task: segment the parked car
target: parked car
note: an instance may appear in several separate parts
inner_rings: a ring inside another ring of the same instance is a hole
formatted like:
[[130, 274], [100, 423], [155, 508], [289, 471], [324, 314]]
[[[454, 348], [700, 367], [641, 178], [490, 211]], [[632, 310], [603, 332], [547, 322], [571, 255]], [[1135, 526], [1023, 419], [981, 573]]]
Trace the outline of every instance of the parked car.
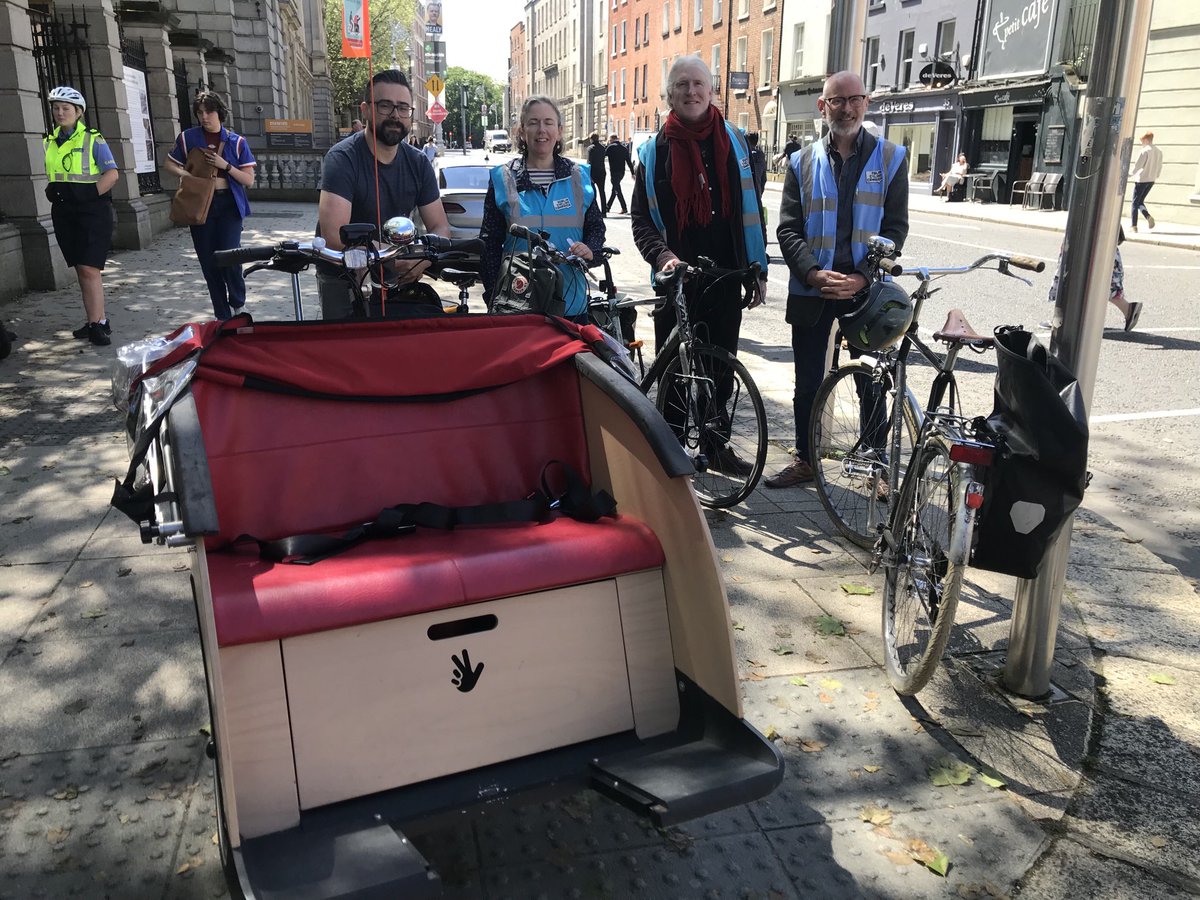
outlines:
[[511, 152], [512, 146], [508, 133], [504, 130], [489, 130], [485, 132], [484, 147], [488, 152], [492, 152], [507, 153]]
[[[492, 166], [471, 157], [457, 157], [448, 155], [437, 159], [437, 177], [442, 201], [451, 229], [451, 237], [456, 239], [477, 237], [482, 224], [484, 202], [490, 178]], [[413, 218], [420, 234], [426, 229], [420, 219], [419, 211], [414, 210]]]

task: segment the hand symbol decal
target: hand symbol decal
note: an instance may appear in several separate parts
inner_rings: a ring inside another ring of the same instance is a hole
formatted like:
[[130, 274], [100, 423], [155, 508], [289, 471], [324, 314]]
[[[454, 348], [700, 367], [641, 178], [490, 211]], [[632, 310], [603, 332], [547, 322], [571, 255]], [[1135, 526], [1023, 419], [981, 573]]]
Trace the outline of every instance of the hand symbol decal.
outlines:
[[452, 682], [461, 693], [469, 692], [476, 686], [484, 666], [482, 662], [472, 669], [468, 649], [463, 649], [461, 660], [458, 655], [451, 655], [455, 666]]

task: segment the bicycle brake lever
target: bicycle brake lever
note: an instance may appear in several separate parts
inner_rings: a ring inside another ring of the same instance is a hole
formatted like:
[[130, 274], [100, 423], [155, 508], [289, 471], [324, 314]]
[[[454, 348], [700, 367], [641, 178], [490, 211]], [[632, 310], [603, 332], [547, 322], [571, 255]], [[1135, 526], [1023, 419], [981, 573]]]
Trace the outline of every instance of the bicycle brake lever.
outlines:
[[1006, 261], [1001, 260], [998, 265], [998, 271], [1001, 273], [1010, 277], [1021, 281], [1029, 287], [1033, 286], [1032, 281], [1011, 271]]

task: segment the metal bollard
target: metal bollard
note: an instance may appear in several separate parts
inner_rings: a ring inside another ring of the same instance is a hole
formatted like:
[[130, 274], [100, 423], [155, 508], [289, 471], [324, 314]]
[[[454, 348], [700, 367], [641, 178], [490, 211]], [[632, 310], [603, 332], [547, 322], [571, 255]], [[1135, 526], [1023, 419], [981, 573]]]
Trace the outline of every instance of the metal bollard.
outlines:
[[[1148, 43], [1153, 0], [1100, 0], [1086, 115], [1080, 135], [1080, 147], [1066, 232], [1051, 351], [1076, 374], [1085, 407], [1090, 411], [1118, 229], [1120, 223], [1142, 77]], [[1017, 695], [1034, 698], [1048, 694], [1062, 594], [1070, 545], [1071, 527], [1069, 522], [1048, 552], [1038, 578], [1018, 581], [1003, 679], [1006, 688]]]

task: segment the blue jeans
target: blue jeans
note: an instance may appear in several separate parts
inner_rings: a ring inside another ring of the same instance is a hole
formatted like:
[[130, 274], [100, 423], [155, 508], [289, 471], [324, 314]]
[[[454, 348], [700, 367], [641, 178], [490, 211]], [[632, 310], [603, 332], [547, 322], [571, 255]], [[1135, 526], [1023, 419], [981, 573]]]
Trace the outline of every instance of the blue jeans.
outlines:
[[1150, 190], [1154, 186], [1154, 182], [1139, 182], [1133, 184], [1133, 189], [1131, 217], [1133, 227], [1137, 228], [1139, 210], [1145, 217], [1150, 215], [1145, 205], [1144, 201]]
[[213, 264], [213, 254], [218, 250], [233, 249], [240, 246], [243, 220], [230, 190], [220, 190], [215, 192], [205, 225], [191, 226], [192, 239], [210, 295], [215, 317], [220, 320], [228, 319], [246, 303], [245, 282], [241, 266], [219, 267]]

